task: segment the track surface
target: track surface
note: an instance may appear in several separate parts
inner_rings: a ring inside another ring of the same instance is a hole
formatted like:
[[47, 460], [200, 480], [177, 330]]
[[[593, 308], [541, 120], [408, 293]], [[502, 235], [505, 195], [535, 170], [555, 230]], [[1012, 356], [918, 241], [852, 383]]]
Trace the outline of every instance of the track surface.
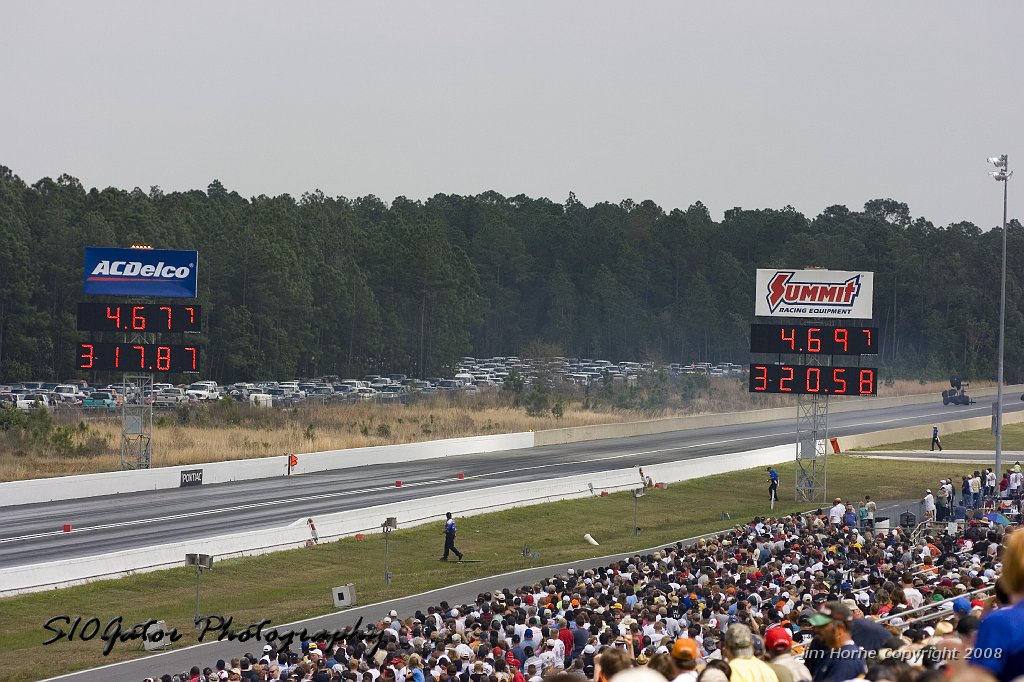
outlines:
[[[638, 466], [643, 466], [794, 443], [795, 419], [696, 429], [654, 435], [596, 441], [397, 464], [382, 463], [363, 467], [285, 477], [0, 508], [0, 568], [94, 555], [185, 540], [286, 525], [298, 519], [439, 494]], [[944, 421], [991, 414], [989, 403], [972, 406], [919, 405], [873, 410], [867, 400], [865, 410], [830, 414], [830, 436], [836, 437], [905, 426], [927, 426]], [[1022, 401], [1004, 400], [1004, 412], [1024, 409]], [[73, 533], [61, 533], [64, 524], [73, 524]], [[921, 437], [928, 437], [931, 431], [923, 427]], [[457, 473], [465, 473], [465, 480], [456, 480]], [[404, 482], [400, 489], [393, 485], [398, 479]]]

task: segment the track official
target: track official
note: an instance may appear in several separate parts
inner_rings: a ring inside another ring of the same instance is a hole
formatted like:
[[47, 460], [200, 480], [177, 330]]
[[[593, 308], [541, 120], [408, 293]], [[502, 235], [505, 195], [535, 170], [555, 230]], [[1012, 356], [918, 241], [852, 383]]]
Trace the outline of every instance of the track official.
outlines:
[[456, 525], [451, 512], [447, 512], [444, 532], [445, 538], [444, 551], [441, 561], [448, 561], [449, 553], [454, 553], [460, 562], [462, 560], [463, 554], [455, 547]]

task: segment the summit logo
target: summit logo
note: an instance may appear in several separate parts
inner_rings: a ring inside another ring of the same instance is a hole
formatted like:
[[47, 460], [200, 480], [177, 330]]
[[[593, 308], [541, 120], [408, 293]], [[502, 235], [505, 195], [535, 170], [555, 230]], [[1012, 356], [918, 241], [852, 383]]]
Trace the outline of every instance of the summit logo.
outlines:
[[770, 280], [768, 298], [769, 310], [774, 312], [781, 304], [794, 305], [827, 305], [848, 307], [852, 305], [860, 289], [860, 275], [856, 275], [843, 282], [832, 284], [816, 282], [812, 283], [794, 281], [794, 272], [779, 272]]
[[758, 295], [755, 302], [755, 314], [762, 316], [803, 317], [836, 317], [870, 319], [872, 315], [873, 273], [819, 270], [769, 270], [759, 269], [757, 273], [757, 285]]

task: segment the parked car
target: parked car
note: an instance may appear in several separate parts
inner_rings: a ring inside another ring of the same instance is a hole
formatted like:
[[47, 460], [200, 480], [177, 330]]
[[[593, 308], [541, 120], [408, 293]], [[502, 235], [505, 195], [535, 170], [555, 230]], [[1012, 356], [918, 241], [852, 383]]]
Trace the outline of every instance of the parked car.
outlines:
[[160, 389], [156, 394], [153, 401], [153, 406], [162, 408], [175, 407], [189, 402], [189, 398], [184, 389], [172, 387]]
[[16, 408], [25, 411], [38, 408], [48, 408], [53, 406], [53, 401], [51, 400], [49, 392], [36, 392], [18, 395]]
[[89, 394], [83, 401], [82, 407], [85, 409], [104, 409], [112, 412], [116, 410], [117, 406], [117, 402], [115, 395], [112, 391], [96, 391]]
[[215, 382], [204, 381], [191, 384], [186, 390], [186, 395], [197, 400], [218, 400], [220, 395]]

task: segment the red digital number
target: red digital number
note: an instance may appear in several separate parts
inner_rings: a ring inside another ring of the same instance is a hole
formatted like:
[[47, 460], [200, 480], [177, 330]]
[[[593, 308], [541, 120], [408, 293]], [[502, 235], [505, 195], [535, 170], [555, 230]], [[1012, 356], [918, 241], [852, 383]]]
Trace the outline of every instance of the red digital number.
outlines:
[[843, 352], [847, 352], [848, 348], [848, 330], [845, 328], [839, 327], [834, 330], [834, 341], [842, 346]]
[[791, 392], [793, 387], [786, 386], [785, 382], [794, 380], [794, 369], [790, 366], [782, 366], [781, 370], [784, 376], [788, 372], [788, 376], [781, 377], [779, 382], [780, 392]]
[[815, 333], [820, 331], [820, 328], [812, 327], [808, 329], [807, 338], [807, 351], [813, 353], [818, 353], [821, 349], [821, 340], [815, 336]]
[[132, 329], [139, 331], [144, 330], [146, 326], [146, 320], [144, 316], [139, 314], [139, 311], [144, 310], [144, 306], [134, 306], [132, 309]]
[[[807, 393], [816, 393], [820, 391], [820, 369], [816, 367], [809, 367], [806, 371], [805, 385]], [[812, 382], [812, 376], [813, 378], [813, 385]]]
[[114, 321], [117, 329], [121, 329], [120, 316], [120, 307], [118, 306], [114, 307], [113, 310], [116, 311], [112, 314], [112, 308], [108, 306], [106, 309], [106, 317]]
[[167, 329], [170, 330], [172, 329], [172, 309], [168, 306], [161, 306], [160, 309], [161, 311], [165, 311], [167, 315]]
[[169, 346], [158, 346], [156, 356], [156, 366], [158, 371], [170, 371], [171, 357], [171, 350]]
[[860, 330], [866, 335], [866, 347], [870, 350], [872, 347], [871, 330], [869, 329], [864, 329]]
[[795, 328], [790, 328], [788, 338], [786, 335], [786, 328], [781, 328], [780, 331], [781, 340], [789, 342], [791, 350], [795, 350]]
[[195, 323], [195, 309], [192, 307], [186, 307], [185, 310], [187, 310], [189, 314], [190, 321], [190, 325]]
[[145, 369], [145, 346], [141, 345], [133, 345], [132, 348], [139, 351], [139, 369]]
[[845, 394], [847, 390], [847, 382], [841, 376], [846, 373], [844, 368], [833, 369], [833, 385], [835, 386], [834, 393], [837, 394]]
[[184, 350], [190, 352], [192, 356], [191, 365], [191, 370], [197, 370], [197, 349], [194, 347], [185, 347]]
[[859, 373], [859, 393], [862, 395], [871, 395], [874, 393], [875, 379], [875, 374], [873, 370], [867, 369], [862, 369]]
[[114, 350], [114, 367], [119, 369], [120, 365], [119, 363], [120, 361], [119, 354], [120, 356], [120, 345], [115, 345]]
[[82, 351], [80, 355], [80, 369], [88, 369], [93, 367], [94, 361], [94, 346], [91, 344], [81, 344], [80, 349]]
[[754, 391], [767, 391], [767, 366], [755, 366], [754, 369], [755, 373], [754, 380], [760, 382], [760, 385], [754, 384]]

